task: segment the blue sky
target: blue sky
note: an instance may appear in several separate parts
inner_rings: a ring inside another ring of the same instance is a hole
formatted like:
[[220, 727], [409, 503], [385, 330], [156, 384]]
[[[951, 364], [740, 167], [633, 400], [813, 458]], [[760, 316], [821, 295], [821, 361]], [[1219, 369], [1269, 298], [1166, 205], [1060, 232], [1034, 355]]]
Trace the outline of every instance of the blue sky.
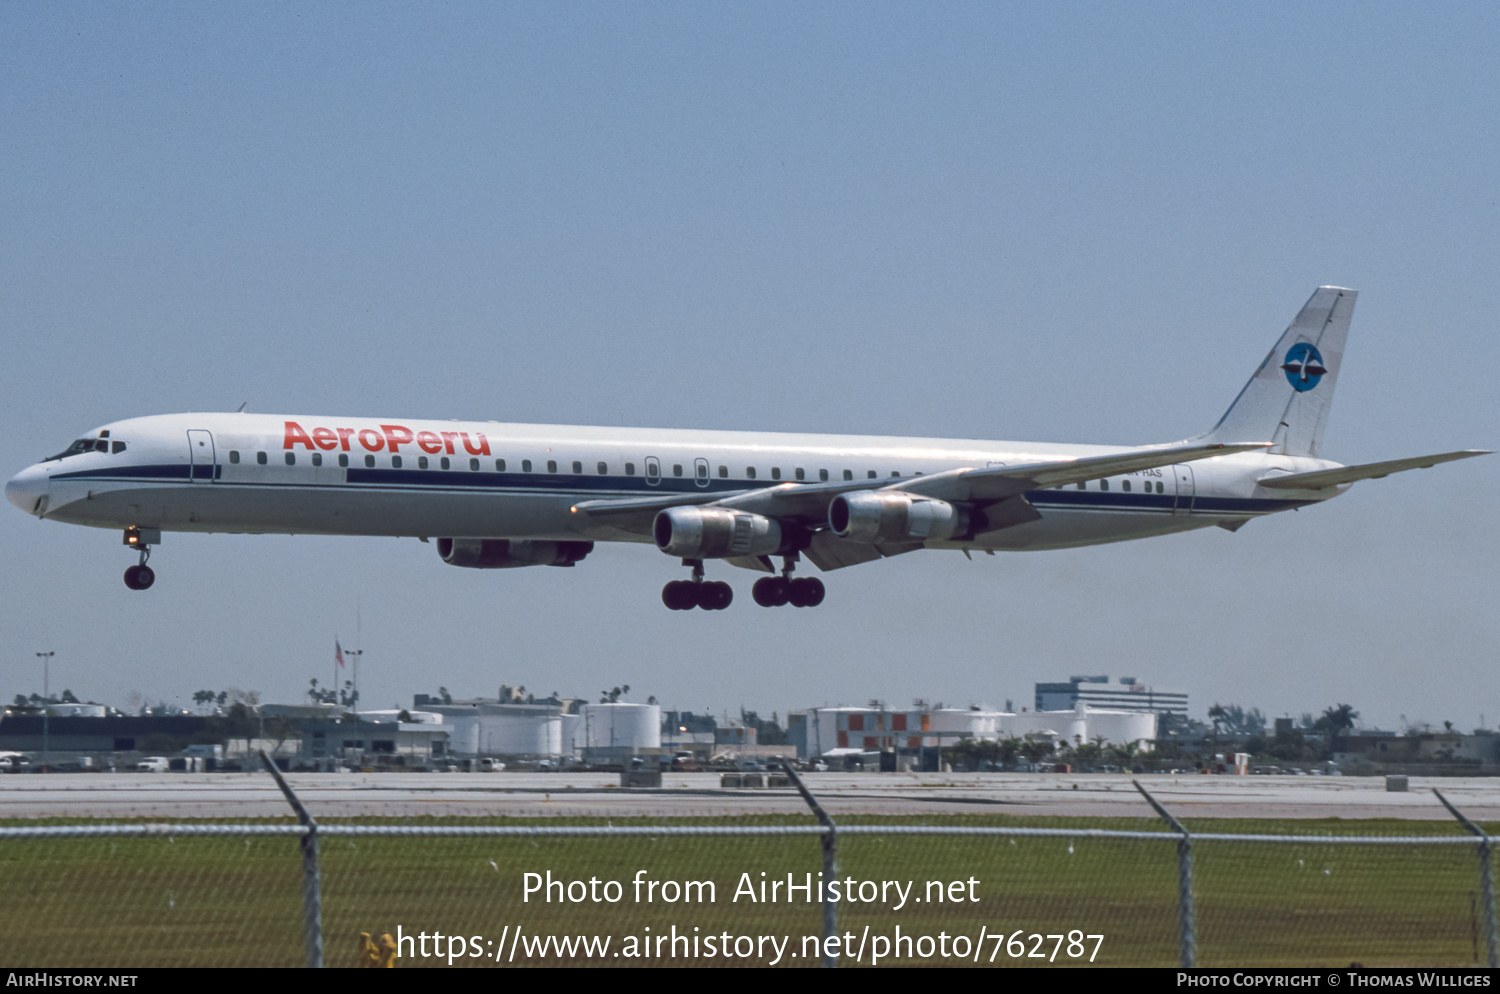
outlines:
[[[1486, 4], [446, 4], [14, 4], [0, 7], [0, 337], [0, 468], [11, 474], [95, 424], [140, 414], [239, 407], [268, 412], [927, 435], [1133, 444], [1178, 439], [1211, 425], [1315, 285], [1334, 283], [1362, 291], [1326, 447], [1346, 463], [1497, 444], [1497, 173], [1500, 11]], [[1189, 690], [1199, 713], [1215, 700], [1293, 714], [1347, 700], [1373, 721], [1500, 722], [1496, 681], [1499, 458], [1363, 483], [1333, 504], [1248, 525], [1118, 546], [984, 558], [929, 553], [833, 573], [818, 611], [758, 610], [737, 572], [738, 603], [726, 613], [665, 612], [657, 591], [681, 569], [649, 547], [602, 547], [578, 569], [477, 572], [443, 567], [430, 546], [386, 539], [167, 536], [149, 594], [126, 591], [118, 537], [0, 512], [0, 537], [12, 567], [0, 584], [0, 698], [40, 688], [34, 651], [55, 650], [53, 685], [118, 704], [130, 693], [187, 703], [197, 688], [246, 687], [283, 701], [329, 675], [334, 634], [352, 646], [359, 614], [366, 704], [407, 703], [415, 690], [492, 695], [500, 682], [587, 696], [622, 682], [678, 708], [778, 710], [875, 698], [1030, 704], [1033, 683], [1101, 672]]]

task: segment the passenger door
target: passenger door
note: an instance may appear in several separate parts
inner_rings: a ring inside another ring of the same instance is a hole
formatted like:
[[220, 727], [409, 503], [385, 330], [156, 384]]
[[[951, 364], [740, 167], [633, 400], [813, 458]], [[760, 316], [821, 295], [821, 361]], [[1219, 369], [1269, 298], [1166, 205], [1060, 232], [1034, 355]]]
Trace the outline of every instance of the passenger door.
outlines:
[[217, 477], [215, 449], [212, 434], [207, 430], [188, 430], [189, 463], [190, 467], [190, 480], [195, 483], [210, 483]]
[[1173, 511], [1173, 515], [1186, 515], [1191, 511], [1195, 494], [1195, 483], [1193, 471], [1190, 465], [1181, 464], [1172, 466], [1176, 482], [1176, 499]]

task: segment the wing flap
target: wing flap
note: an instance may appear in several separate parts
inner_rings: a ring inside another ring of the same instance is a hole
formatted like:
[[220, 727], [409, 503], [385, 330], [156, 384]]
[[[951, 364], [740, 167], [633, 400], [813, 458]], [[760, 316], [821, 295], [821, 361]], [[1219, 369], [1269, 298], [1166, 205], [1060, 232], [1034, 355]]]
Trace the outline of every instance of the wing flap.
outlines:
[[1441, 463], [1490, 454], [1490, 450], [1464, 450], [1454, 452], [1296, 474], [1290, 474], [1267, 477], [1257, 481], [1259, 486], [1273, 489], [1318, 490], [1367, 479], [1380, 479], [1392, 473], [1422, 468], [1428, 468]]

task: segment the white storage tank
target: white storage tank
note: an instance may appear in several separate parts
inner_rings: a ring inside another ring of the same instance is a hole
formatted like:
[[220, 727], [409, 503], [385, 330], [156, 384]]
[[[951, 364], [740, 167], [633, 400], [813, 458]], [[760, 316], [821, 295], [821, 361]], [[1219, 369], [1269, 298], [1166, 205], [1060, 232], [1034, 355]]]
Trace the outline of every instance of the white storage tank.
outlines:
[[569, 714], [565, 713], [560, 716], [561, 724], [562, 755], [569, 757], [578, 757], [581, 753], [582, 745], [581, 736], [583, 724], [582, 714]]
[[661, 742], [661, 714], [659, 705], [621, 703], [584, 704], [581, 709], [582, 724], [580, 745], [586, 749], [659, 749]]
[[[999, 712], [986, 711], [969, 708], [943, 708], [931, 712], [930, 731], [961, 734], [980, 741], [995, 739], [1000, 732], [1001, 720], [1006, 716]], [[943, 742], [950, 745], [954, 740], [950, 734], [943, 736]]]
[[429, 706], [442, 715], [443, 724], [449, 728], [449, 751], [456, 756], [517, 757], [553, 758], [562, 753], [562, 723], [559, 709], [554, 706], [536, 705], [447, 705]]

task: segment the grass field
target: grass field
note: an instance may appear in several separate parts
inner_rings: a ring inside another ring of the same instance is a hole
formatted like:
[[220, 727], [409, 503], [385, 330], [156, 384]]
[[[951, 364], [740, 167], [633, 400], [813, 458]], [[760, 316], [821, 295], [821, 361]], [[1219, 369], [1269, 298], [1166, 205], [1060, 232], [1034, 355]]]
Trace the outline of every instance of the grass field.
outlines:
[[[325, 962], [354, 966], [359, 932], [464, 936], [455, 965], [490, 966], [498, 959], [516, 964], [759, 965], [775, 957], [763, 940], [748, 956], [723, 956], [716, 946], [771, 934], [784, 941], [781, 965], [811, 965], [803, 937], [820, 933], [821, 906], [784, 895], [788, 872], [799, 884], [822, 869], [819, 839], [808, 836], [660, 836], [606, 838], [322, 837], [320, 844]], [[1096, 942], [1041, 941], [1030, 935], [1104, 935], [1092, 960], [1101, 965], [1176, 965], [1178, 957], [1177, 861], [1174, 836], [1159, 840], [996, 836], [844, 835], [839, 844], [840, 878], [910, 886], [902, 908], [895, 889], [840, 904], [839, 931], [864, 942], [863, 963], [900, 929], [907, 946], [888, 945], [882, 965], [1025, 964], [1087, 964]], [[304, 959], [301, 856], [290, 836], [0, 839], [5, 966], [297, 966]], [[1193, 849], [1198, 965], [1471, 965], [1483, 959], [1477, 858], [1473, 846], [1198, 841]], [[1192, 832], [1395, 836], [1459, 834], [1458, 825], [1443, 822], [1198, 820]], [[1100, 828], [1161, 831], [1151, 820], [928, 817], [921, 819], [848, 819], [848, 823]], [[527, 953], [524, 937], [594, 935], [612, 939], [605, 955]], [[547, 874], [594, 893], [580, 901], [524, 899], [525, 873]], [[741, 880], [783, 882], [775, 903], [735, 897]], [[408, 943], [400, 967], [449, 965], [445, 955], [423, 957]], [[806, 818], [690, 820], [702, 824], [807, 824]], [[713, 882], [685, 901], [666, 882]], [[674, 929], [685, 939], [656, 953], [654, 942]], [[1019, 945], [993, 941], [1020, 931]], [[639, 901], [633, 881], [645, 870]]]

